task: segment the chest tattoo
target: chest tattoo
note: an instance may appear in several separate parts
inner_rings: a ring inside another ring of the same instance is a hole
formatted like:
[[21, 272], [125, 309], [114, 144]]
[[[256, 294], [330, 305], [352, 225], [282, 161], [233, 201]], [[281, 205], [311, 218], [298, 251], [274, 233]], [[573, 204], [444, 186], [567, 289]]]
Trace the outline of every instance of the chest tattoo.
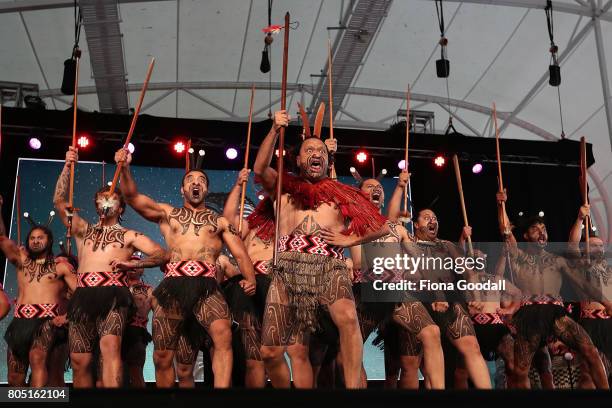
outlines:
[[55, 263], [39, 263], [28, 258], [23, 264], [22, 269], [27, 278], [30, 283], [34, 281], [35, 278], [38, 283], [45, 276], [49, 276], [54, 280], [57, 276], [55, 268]]
[[322, 228], [316, 221], [313, 215], [307, 215], [294, 230], [292, 234], [313, 235], [318, 235], [322, 230]]
[[90, 241], [94, 244], [92, 250], [95, 251], [100, 247], [103, 252], [107, 245], [118, 244], [121, 249], [125, 246], [125, 235], [128, 230], [123, 228], [118, 224], [111, 226], [88, 225], [85, 235], [84, 242], [86, 243]]
[[194, 234], [199, 237], [199, 232], [203, 227], [208, 226], [213, 228], [213, 233], [217, 232], [218, 228], [218, 215], [212, 211], [208, 209], [197, 211], [185, 208], [174, 208], [169, 216], [169, 220], [175, 220], [182, 228], [182, 235], [184, 235], [188, 232], [190, 225], [194, 225]]

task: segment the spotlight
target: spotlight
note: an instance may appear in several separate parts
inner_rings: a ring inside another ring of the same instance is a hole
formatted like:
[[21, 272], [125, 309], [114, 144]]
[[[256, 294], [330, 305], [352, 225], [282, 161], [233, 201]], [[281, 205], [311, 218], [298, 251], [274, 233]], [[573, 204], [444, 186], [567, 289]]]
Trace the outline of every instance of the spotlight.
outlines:
[[364, 163], [367, 161], [368, 157], [367, 153], [364, 151], [359, 151], [356, 155], [356, 160], [360, 163]]
[[128, 145], [128, 150], [130, 154], [133, 154], [135, 150], [135, 146], [130, 142]]
[[[275, 151], [275, 156], [278, 157], [279, 157], [279, 151], [277, 148]], [[283, 153], [283, 157], [287, 156], [286, 155], [286, 150], [284, 150]]]
[[384, 177], [387, 173], [387, 170], [386, 169], [382, 169], [381, 173]]
[[190, 147], [188, 150], [188, 152], [189, 154], [193, 154], [195, 152], [194, 148]]
[[398, 167], [400, 170], [404, 170], [406, 166], [405, 160], [403, 158], [402, 160], [398, 162]]
[[518, 213], [518, 214], [521, 218], [524, 214], [522, 211]]
[[29, 213], [28, 212], [24, 212], [23, 214], [24, 218], [29, 218]]
[[41, 141], [37, 138], [33, 137], [34, 138], [30, 138], [29, 143], [30, 148], [36, 150], [40, 149], [42, 145]]
[[591, 228], [593, 232], [596, 232], [597, 230], [596, 226], [593, 225]]
[[108, 181], [110, 182], [107, 182], [107, 186], [110, 186], [108, 187], [112, 186], [112, 181]]
[[181, 141], [174, 143], [174, 148], [175, 152], [180, 154], [184, 152], [186, 147], [184, 143]]
[[262, 194], [260, 194], [258, 197], [259, 200], [262, 200], [266, 197]]
[[90, 142], [88, 137], [84, 135], [83, 135], [78, 138], [77, 143], [79, 147], [84, 149], [89, 146]]
[[445, 158], [443, 155], [439, 155], [435, 157], [434, 162], [435, 166], [440, 168], [444, 166], [446, 162]]
[[236, 149], [234, 148], [228, 148], [225, 153], [227, 158], [231, 160], [236, 159], [238, 155], [238, 153]]
[[540, 211], [538, 214], [539, 217], [544, 217], [545, 214], [544, 211]]
[[483, 165], [480, 163], [475, 163], [472, 168], [472, 172], [475, 174], [480, 174], [483, 169]]

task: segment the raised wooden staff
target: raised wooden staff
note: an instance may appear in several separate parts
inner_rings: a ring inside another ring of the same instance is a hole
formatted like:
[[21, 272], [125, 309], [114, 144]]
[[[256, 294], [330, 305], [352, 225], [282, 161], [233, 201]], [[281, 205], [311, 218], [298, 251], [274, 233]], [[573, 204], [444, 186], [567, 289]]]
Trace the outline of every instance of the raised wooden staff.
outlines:
[[[469, 226], [466, 209], [463, 190], [458, 158], [455, 153], [453, 156], [453, 161], [456, 178], [459, 195], [462, 213], [465, 228]], [[474, 256], [472, 241], [470, 236], [467, 236], [468, 250], [468, 256]]]
[[[155, 58], [152, 58], [148, 67], [147, 73], [140, 94], [138, 102], [135, 109], [130, 128], [123, 147], [127, 149], [133, 135], [139, 114], [150, 79], [153, 69], [155, 61]], [[121, 169], [122, 165], [120, 161], [117, 165], [109, 192], [109, 196], [114, 193]]]
[[[588, 194], [587, 171], [586, 148], [586, 141], [584, 135], [580, 140], [580, 158], [581, 192], [583, 200], [583, 205], [589, 205]], [[590, 235], [590, 217], [587, 215], [584, 220], [585, 236], [586, 258], [590, 264], [590, 245], [589, 241]]]
[[[332, 88], [333, 90], [332, 73], [332, 65], [331, 42], [328, 37], [328, 79], [329, 101], [329, 137], [332, 141], [334, 139], [333, 128], [333, 118], [334, 114], [333, 109], [333, 95]], [[330, 165], [330, 176], [333, 180], [337, 179], [334, 163], [333, 165], [333, 161]]]
[[406, 95], [407, 106], [406, 111], [406, 135], [405, 144], [404, 165], [404, 169], [408, 174], [408, 180], [406, 186], [404, 187], [404, 191], [403, 210], [401, 213], [400, 221], [404, 222], [410, 222], [409, 213], [408, 200], [410, 179], [409, 176], [408, 158], [409, 154], [409, 147], [410, 125], [410, 104], [411, 98], [410, 89], [410, 85], [408, 85]]
[[[498, 170], [498, 183], [500, 192], [504, 192], [503, 178], [502, 175], [501, 165], [500, 142], [500, 137], [497, 119], [496, 105], [493, 102], [493, 108], [492, 112], [494, 123], [496, 135], [496, 155]], [[505, 224], [505, 217], [503, 220], [503, 228], [506, 233], [508, 232], [509, 226]], [[504, 214], [506, 213], [505, 206], [505, 202], [501, 202], [501, 210]]]
[[[70, 163], [70, 175], [69, 190], [67, 222], [68, 223], [66, 235], [66, 249], [67, 255], [71, 255], [71, 239], [72, 221], [75, 210], [74, 205], [74, 191], [75, 169], [75, 163]], [[79, 72], [81, 51], [77, 46], [74, 51], [74, 55], [76, 60], [74, 89], [73, 100], [73, 117], [72, 140], [71, 147], [76, 150], [77, 142], [77, 119]]]
[[21, 237], [21, 199], [20, 178], [18, 175], [16, 178], [16, 201], [17, 213], [16, 217], [17, 231], [17, 240], [18, 246], [22, 246]]
[[[278, 157], [277, 162], [277, 171], [276, 200], [275, 223], [275, 244], [273, 254], [273, 266], [277, 266], [278, 248], [280, 229], [281, 201], [284, 166], [284, 147], [285, 127], [281, 127], [279, 137]], [[283, 62], [281, 93], [281, 110], [286, 110], [287, 71], [288, 65], [289, 26], [290, 18], [289, 11], [285, 14], [284, 37]]]
[[[244, 164], [244, 169], [248, 169], [248, 162], [250, 147], [250, 143], [252, 123], [253, 108], [255, 92], [255, 87], [253, 84], [251, 91], [249, 114], [248, 126], [247, 133], [247, 138], [245, 155]], [[239, 218], [239, 232], [242, 233], [245, 200], [247, 183], [243, 181], [241, 188], [241, 196]]]

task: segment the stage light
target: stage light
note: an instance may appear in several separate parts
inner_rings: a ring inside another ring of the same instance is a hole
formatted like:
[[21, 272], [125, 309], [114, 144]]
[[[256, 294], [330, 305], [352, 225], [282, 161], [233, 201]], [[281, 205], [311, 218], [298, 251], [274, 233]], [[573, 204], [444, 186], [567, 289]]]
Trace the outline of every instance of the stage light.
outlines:
[[23, 214], [24, 218], [29, 218], [29, 213], [28, 212], [24, 212]]
[[41, 141], [37, 138], [33, 137], [34, 138], [30, 138], [29, 143], [30, 148], [36, 150], [40, 149], [42, 145]]
[[89, 139], [87, 136], [83, 135], [79, 137], [79, 138], [77, 141], [78, 146], [83, 149], [88, 147], [90, 143]]
[[188, 152], [189, 154], [193, 154], [195, 152], [194, 148], [190, 147], [188, 150]]
[[201, 148], [198, 152], [199, 156], [203, 156], [205, 155], [205, 151], [202, 149]]
[[259, 200], [264, 200], [265, 196], [262, 194], [261, 193], [258, 197]]
[[435, 157], [434, 162], [435, 166], [436, 166], [440, 168], [444, 166], [446, 162], [445, 158], [443, 155], [439, 155]]
[[544, 217], [545, 214], [544, 211], [540, 211], [538, 214], [539, 217]]
[[130, 154], [133, 154], [135, 150], [135, 146], [130, 142], [128, 145], [128, 150]]
[[521, 218], [524, 214], [522, 211], [518, 213], [518, 214]]
[[596, 226], [593, 225], [591, 228], [593, 232], [596, 232], [597, 230]]
[[472, 168], [472, 172], [475, 174], [480, 174], [483, 169], [483, 165], [480, 163], [475, 163]]
[[225, 153], [227, 158], [231, 160], [236, 159], [238, 155], [238, 153], [236, 149], [234, 148], [228, 148]]
[[384, 177], [387, 173], [387, 170], [386, 169], [382, 169], [381, 173]]
[[184, 152], [186, 147], [185, 148], [185, 144], [181, 141], [175, 143], [173, 149], [174, 147], [175, 152], [180, 154]]
[[406, 166], [405, 161], [403, 158], [402, 160], [398, 162], [398, 167], [400, 170], [404, 170]]
[[[278, 157], [279, 157], [279, 151], [277, 148], [275, 151], [275, 156]], [[283, 157], [287, 156], [286, 155], [286, 150], [283, 150]]]
[[356, 155], [356, 160], [360, 163], [365, 163], [368, 158], [368, 156], [366, 152], [364, 151], [359, 151]]

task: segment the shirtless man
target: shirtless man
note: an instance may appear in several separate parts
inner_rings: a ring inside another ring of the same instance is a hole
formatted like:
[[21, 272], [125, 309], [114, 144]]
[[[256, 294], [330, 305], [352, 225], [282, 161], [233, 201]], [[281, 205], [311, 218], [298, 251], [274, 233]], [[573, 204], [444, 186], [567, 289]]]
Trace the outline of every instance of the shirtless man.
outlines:
[[[585, 254], [581, 254], [580, 245], [582, 233], [582, 226], [586, 217], [590, 215], [590, 205], [583, 205], [580, 209], [576, 220], [570, 232], [569, 241], [569, 248], [575, 267], [583, 273], [584, 278], [602, 292], [606, 299], [612, 299], [612, 268], [606, 258], [606, 247], [601, 238], [594, 236], [589, 237], [590, 263]], [[607, 369], [609, 379], [612, 366], [612, 317], [610, 303], [585, 300], [580, 303], [580, 323], [591, 338], [594, 344], [598, 349]], [[587, 388], [594, 388], [593, 380], [588, 371], [583, 369], [581, 373], [581, 385]]]
[[[173, 361], [176, 350], [178, 360], [185, 364], [194, 364], [198, 349], [203, 342], [206, 332], [212, 339], [214, 347], [213, 359], [214, 387], [221, 388], [230, 387], [232, 362], [231, 317], [227, 304], [219, 287], [215, 264], [224, 243], [235, 258], [245, 279], [239, 283], [247, 294], [254, 295], [256, 286], [253, 267], [237, 231], [229, 221], [205, 206], [205, 198], [208, 192], [208, 178], [203, 170], [195, 169], [186, 173], [181, 183], [181, 193], [183, 197], [183, 207], [177, 208], [165, 203], [159, 203], [149, 197], [138, 192], [130, 171], [131, 155], [125, 148], [115, 154], [115, 161], [122, 164], [121, 181], [126, 200], [142, 217], [158, 224], [170, 251], [170, 261], [166, 266], [165, 278], [153, 293], [158, 303], [154, 311], [153, 327], [154, 359], [156, 370], [156, 382], [158, 387], [171, 387], [175, 381]], [[181, 333], [185, 341], [179, 341]]]
[[[273, 272], [272, 281], [268, 294], [262, 332], [262, 356], [272, 383], [276, 387], [289, 387], [289, 376], [283, 361], [284, 348], [288, 345], [307, 341], [308, 334], [318, 327], [317, 315], [319, 306], [326, 305], [339, 333], [346, 388], [359, 388], [361, 384], [361, 363], [363, 346], [353, 298], [349, 274], [344, 260], [343, 249], [389, 233], [386, 221], [362, 193], [355, 189], [328, 179], [329, 152], [324, 142], [317, 138], [307, 138], [301, 143], [296, 161], [300, 176], [283, 175], [282, 216], [279, 221], [279, 243], [278, 264]], [[278, 174], [270, 165], [280, 127], [287, 125], [289, 118], [285, 111], [275, 112], [273, 132], [268, 133], [261, 145], [254, 166], [254, 172], [262, 181], [263, 186], [270, 196], [275, 196]], [[343, 235], [344, 225], [348, 225], [347, 235]]]
[[[119, 189], [109, 196], [109, 187], [104, 187], [95, 194], [94, 201], [100, 221], [94, 224], [89, 223], [75, 213], [72, 214], [72, 234], [76, 240], [78, 256], [78, 285], [68, 307], [70, 359], [73, 371], [73, 383], [75, 387], [94, 387], [91, 366], [95, 343], [98, 339], [102, 362], [102, 386], [107, 387], [120, 387], [123, 383], [123, 373], [121, 355], [121, 345], [123, 333], [127, 324], [128, 313], [134, 304], [127, 283], [126, 270], [157, 266], [166, 261], [166, 253], [160, 246], [141, 233], [120, 226], [120, 218], [124, 211], [125, 205]], [[69, 188], [70, 166], [77, 163], [78, 157], [77, 150], [71, 147], [66, 154], [66, 162], [57, 182], [54, 198], [54, 204], [64, 224], [69, 226], [69, 206], [67, 196]], [[129, 260], [136, 250], [149, 256], [141, 261]]]
[[[128, 375], [126, 381], [127, 386], [134, 388], [145, 388], [145, 383], [143, 373], [143, 369], [146, 357], [146, 350], [147, 344], [153, 339], [147, 329], [149, 314], [152, 310], [153, 294], [152, 296], [153, 288], [142, 280], [142, 276], [144, 272], [144, 268], [137, 268], [126, 271], [128, 282], [128, 286], [133, 298], [134, 304], [136, 310], [127, 327], [123, 338], [122, 347], [122, 358]], [[135, 261], [142, 260], [139, 256], [133, 255], [131, 259]]]
[[[0, 216], [0, 247], [8, 260], [16, 267], [18, 288], [18, 296], [14, 312], [14, 317], [5, 334], [8, 347], [7, 351], [8, 381], [9, 386], [25, 386], [28, 364], [32, 370], [31, 387], [45, 387], [48, 383], [47, 356], [58, 332], [52, 320], [66, 311], [60, 308], [67, 288], [74, 290], [76, 286], [76, 274], [67, 262], [56, 262], [52, 252], [53, 244], [53, 235], [49, 229], [41, 225], [31, 229], [26, 238], [26, 247], [21, 247], [7, 237], [4, 222]], [[0, 195], [0, 213], [3, 200]]]
[[6, 317], [10, 310], [10, 301], [8, 297], [4, 291], [2, 284], [0, 284], [0, 320], [4, 319]]
[[[466, 300], [457, 296], [447, 297], [445, 301], [432, 302], [431, 307], [431, 316], [440, 327], [446, 337], [459, 353], [466, 365], [467, 372], [475, 387], [481, 389], [491, 389], [491, 384], [488, 369], [480, 351], [480, 347], [476, 338], [473, 324], [463, 304]], [[424, 255], [429, 258], [456, 258], [465, 256], [457, 246], [450, 242], [438, 238], [438, 222], [436, 214], [430, 209], [421, 209], [413, 219], [417, 243], [409, 243], [410, 253], [414, 256]], [[453, 271], [420, 269], [417, 273], [418, 279], [437, 279], [441, 282], [455, 282], [458, 275]]]
[[[439, 327], [435, 323], [421, 302], [415, 301], [393, 304], [388, 312], [391, 316], [392, 324], [400, 325], [398, 330], [388, 330], [398, 339], [390, 339], [384, 335], [386, 345], [397, 343], [399, 356], [399, 366], [401, 370], [399, 386], [403, 388], [418, 389], [418, 369], [420, 364], [421, 345], [424, 356], [425, 374], [427, 378], [427, 384], [433, 389], [444, 389], [444, 358], [442, 350]], [[393, 223], [390, 227], [390, 233], [374, 241], [378, 243], [388, 243], [391, 258], [400, 251], [400, 245], [392, 245], [416, 241], [402, 225]], [[364, 342], [378, 325], [380, 321], [389, 316], [381, 316], [368, 311], [372, 305], [362, 301], [358, 303], [357, 309]], [[375, 179], [369, 179], [362, 181], [360, 188], [369, 198], [371, 203], [377, 207], [380, 213], [384, 202], [384, 191], [380, 182]], [[389, 220], [398, 219], [403, 192], [408, 180], [408, 173], [404, 171], [400, 174], [397, 185], [391, 198], [389, 208]], [[354, 270], [354, 285], [359, 286], [368, 280], [363, 278], [361, 270], [367, 269], [367, 265], [362, 265], [362, 246], [350, 247], [350, 252]], [[393, 354], [392, 347], [386, 347], [385, 351], [386, 355]], [[377, 249], [377, 257], [379, 253], [382, 249]], [[388, 363], [393, 358], [387, 358]], [[365, 370], [363, 376], [365, 382]]]
[[507, 244], [516, 285], [524, 294], [520, 309], [513, 315], [513, 323], [517, 329], [515, 341], [515, 361], [516, 387], [521, 388], [531, 388], [528, 374], [534, 354], [553, 335], [580, 354], [588, 367], [597, 388], [609, 388], [602, 361], [586, 331], [566, 314], [560, 294], [563, 278], [568, 278], [575, 289], [595, 299], [600, 295], [586, 280], [577, 275], [575, 271], [569, 268], [565, 259], [546, 251], [548, 237], [543, 218], [534, 218], [529, 222], [523, 235], [527, 245], [524, 250], [519, 248], [511, 230], [506, 230], [504, 226], [511, 225], [507, 214], [501, 210], [501, 203], [506, 201], [506, 192], [497, 192], [497, 198], [500, 230]]

